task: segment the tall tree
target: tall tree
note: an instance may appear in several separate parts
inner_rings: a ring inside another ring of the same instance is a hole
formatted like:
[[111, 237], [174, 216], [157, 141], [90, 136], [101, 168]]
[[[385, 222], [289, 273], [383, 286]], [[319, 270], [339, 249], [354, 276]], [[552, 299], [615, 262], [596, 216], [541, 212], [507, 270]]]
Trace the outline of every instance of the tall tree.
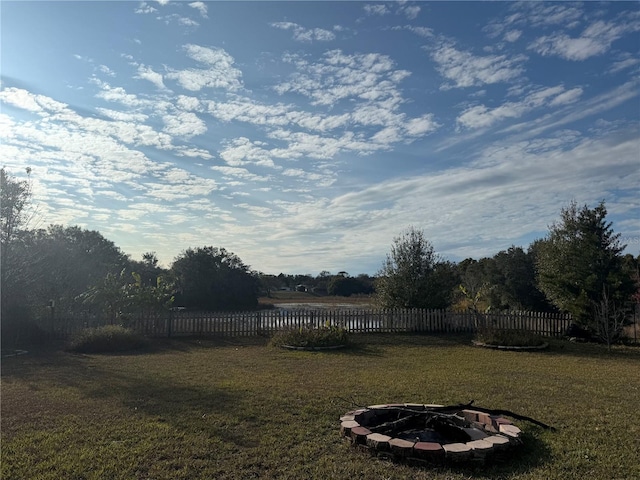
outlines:
[[573, 201], [569, 206], [561, 210], [560, 221], [552, 225], [547, 236], [535, 244], [538, 281], [540, 288], [551, 302], [560, 309], [571, 312], [577, 322], [595, 331], [593, 307], [600, 304], [603, 290], [607, 292], [607, 301], [622, 304], [629, 300], [633, 287], [630, 276], [623, 268], [621, 251], [626, 247], [620, 243], [620, 235], [613, 232], [612, 223], [606, 220], [607, 210], [603, 201], [593, 209], [587, 206], [579, 207]]
[[508, 250], [500, 252], [493, 257], [493, 269], [494, 275], [492, 281], [494, 287], [492, 293], [492, 307], [513, 310], [548, 311], [554, 309], [546, 300], [545, 295], [538, 289], [534, 257], [531, 250], [525, 252], [521, 247], [511, 246]]
[[433, 245], [426, 238], [423, 231], [410, 227], [395, 239], [379, 273], [376, 285], [376, 291], [379, 303], [383, 306], [389, 308], [442, 308], [448, 306], [451, 300], [452, 287], [455, 285], [453, 268], [445, 262], [435, 253]]
[[251, 274], [249, 267], [245, 265], [239, 257], [223, 248], [215, 248], [211, 246], [189, 248], [176, 258], [171, 268], [171, 272], [174, 278], [177, 291], [175, 300], [176, 305], [205, 310], [235, 310], [253, 308], [257, 305], [259, 282], [257, 277]]
[[[25, 262], [29, 261], [28, 257], [21, 255], [22, 237], [28, 222], [27, 207], [31, 198], [31, 186], [30, 179], [24, 180], [18, 180], [1, 168], [0, 175], [0, 300], [3, 336], [16, 338], [21, 328], [20, 323], [30, 317], [26, 296], [28, 292], [28, 282]], [[26, 171], [28, 176], [31, 171], [28, 167]]]
[[96, 231], [86, 230], [77, 226], [67, 227], [60, 225], [51, 225], [45, 230], [38, 230], [31, 233], [28, 240], [28, 253], [31, 259], [31, 303], [39, 307], [53, 300], [58, 312], [70, 311], [81, 304], [76, 298], [93, 286], [101, 284], [109, 273], [118, 274], [124, 269], [129, 269], [129, 259], [116, 245]]

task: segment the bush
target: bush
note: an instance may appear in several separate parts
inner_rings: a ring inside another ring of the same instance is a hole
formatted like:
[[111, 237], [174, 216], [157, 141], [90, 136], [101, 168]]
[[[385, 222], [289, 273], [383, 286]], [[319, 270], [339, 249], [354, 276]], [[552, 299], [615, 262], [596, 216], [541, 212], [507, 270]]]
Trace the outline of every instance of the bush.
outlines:
[[71, 341], [67, 348], [70, 351], [82, 353], [90, 353], [113, 352], [132, 350], [144, 347], [148, 344], [146, 339], [132, 330], [118, 325], [108, 325], [84, 330]]
[[477, 335], [475, 340], [490, 345], [525, 347], [531, 347], [540, 346], [545, 343], [543, 339], [537, 335], [529, 332], [516, 330], [511, 330], [487, 329]]
[[342, 345], [348, 345], [349, 341], [347, 332], [344, 328], [328, 325], [328, 324], [320, 327], [303, 327], [281, 331], [277, 332], [271, 339], [270, 344], [273, 346], [289, 346], [315, 348], [320, 347], [328, 347]]

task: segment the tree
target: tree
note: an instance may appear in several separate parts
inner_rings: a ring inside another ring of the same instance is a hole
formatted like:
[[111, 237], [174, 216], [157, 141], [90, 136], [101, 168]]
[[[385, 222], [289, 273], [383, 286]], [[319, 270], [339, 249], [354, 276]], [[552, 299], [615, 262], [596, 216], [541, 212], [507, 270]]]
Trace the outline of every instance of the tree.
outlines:
[[[21, 324], [30, 317], [26, 296], [28, 291], [27, 278], [25, 274], [25, 263], [28, 259], [19, 254], [22, 233], [28, 222], [26, 210], [31, 198], [31, 184], [29, 179], [20, 181], [8, 174], [5, 169], [1, 167], [0, 175], [0, 299], [3, 334], [15, 339], [19, 333]], [[26, 168], [27, 176], [31, 172], [30, 168]]]
[[555, 309], [546, 301], [545, 295], [538, 288], [536, 278], [535, 257], [530, 248], [526, 253], [521, 247], [511, 246], [508, 250], [500, 252], [493, 257], [492, 274], [491, 282], [493, 286], [491, 297], [492, 301], [491, 308], [496, 308], [512, 310], [548, 311]]
[[175, 280], [176, 286], [176, 304], [190, 308], [206, 310], [237, 310], [256, 307], [257, 303], [259, 284], [258, 278], [251, 274], [248, 267], [234, 254], [222, 248], [215, 248], [211, 246], [206, 246], [194, 249], [189, 248], [176, 258], [171, 268], [171, 272]]
[[142, 255], [142, 261], [131, 261], [131, 270], [140, 275], [142, 284], [146, 286], [155, 286], [158, 277], [167, 275], [167, 270], [159, 266], [159, 261], [156, 252], [147, 252]]
[[607, 296], [607, 303], [624, 303], [629, 300], [633, 289], [632, 279], [623, 268], [621, 252], [626, 248], [619, 242], [620, 235], [613, 232], [611, 222], [606, 221], [607, 211], [604, 202], [592, 209], [585, 205], [580, 208], [573, 202], [567, 207], [562, 209], [560, 221], [552, 225], [547, 236], [535, 243], [537, 273], [539, 286], [553, 305], [572, 314], [576, 322], [587, 328], [593, 333], [597, 333], [597, 326], [593, 316], [593, 305], [601, 305], [603, 290]]
[[433, 246], [425, 237], [423, 232], [411, 227], [394, 239], [391, 250], [377, 275], [376, 290], [379, 303], [385, 308], [443, 308], [450, 304], [454, 277], [452, 265], [442, 260], [435, 254]]
[[82, 305], [79, 296], [93, 286], [101, 284], [109, 273], [117, 276], [124, 269], [130, 269], [129, 259], [114, 243], [104, 237], [97, 231], [86, 230], [77, 226], [67, 227], [60, 225], [52, 225], [47, 228], [30, 232], [25, 241], [25, 253], [29, 258], [30, 304], [39, 309], [53, 300], [56, 305], [56, 310], [60, 313], [71, 313]]
[[373, 288], [366, 275], [360, 275], [357, 277], [353, 277], [346, 275], [341, 275], [339, 274], [332, 277], [328, 284], [327, 291], [329, 295], [344, 296], [348, 297], [349, 296], [359, 294], [369, 294], [373, 292]]

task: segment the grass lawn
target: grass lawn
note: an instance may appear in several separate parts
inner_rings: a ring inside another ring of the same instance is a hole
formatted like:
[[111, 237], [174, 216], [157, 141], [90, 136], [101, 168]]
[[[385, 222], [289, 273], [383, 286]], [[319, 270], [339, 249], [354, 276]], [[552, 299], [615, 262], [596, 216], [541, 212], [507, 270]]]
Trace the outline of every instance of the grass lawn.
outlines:
[[[52, 351], [2, 359], [1, 422], [1, 478], [6, 479], [226, 479], [270, 478], [277, 479], [458, 479], [483, 478], [554, 479], [640, 479], [640, 416], [640, 348], [620, 347], [609, 353], [603, 347], [554, 341], [548, 351], [531, 353], [498, 351], [469, 346], [469, 338], [398, 335], [357, 335], [355, 349], [326, 352], [294, 352], [267, 347], [264, 339], [157, 341], [151, 349], [137, 354], [81, 355]], [[353, 449], [340, 438], [338, 417], [353, 408], [352, 400], [363, 405], [397, 402], [453, 404], [474, 399], [479, 406], [512, 410], [555, 426], [555, 433], [521, 422], [516, 422], [524, 431], [525, 446], [505, 464], [480, 468], [427, 468], [393, 464]]]
[[291, 305], [295, 306], [316, 305], [322, 305], [328, 308], [345, 305], [352, 306], [352, 308], [365, 307], [371, 306], [375, 304], [375, 297], [368, 295], [353, 295], [349, 297], [340, 296], [320, 295], [308, 292], [286, 291], [273, 291], [270, 297], [260, 297], [258, 302], [262, 305]]

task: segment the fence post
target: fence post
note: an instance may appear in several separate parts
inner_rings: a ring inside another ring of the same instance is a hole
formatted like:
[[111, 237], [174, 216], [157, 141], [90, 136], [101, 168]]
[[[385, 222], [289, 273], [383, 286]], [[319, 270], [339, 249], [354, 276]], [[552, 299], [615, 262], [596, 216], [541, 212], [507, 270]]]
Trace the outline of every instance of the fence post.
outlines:
[[172, 327], [173, 311], [171, 310], [169, 310], [169, 315], [167, 321], [167, 337], [170, 338], [172, 334]]

